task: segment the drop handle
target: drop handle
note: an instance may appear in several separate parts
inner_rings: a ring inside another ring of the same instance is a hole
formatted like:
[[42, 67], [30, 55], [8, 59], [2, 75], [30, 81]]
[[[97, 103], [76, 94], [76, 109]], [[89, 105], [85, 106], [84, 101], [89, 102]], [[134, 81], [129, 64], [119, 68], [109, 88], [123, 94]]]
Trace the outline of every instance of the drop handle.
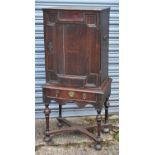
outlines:
[[56, 90], [56, 97], [59, 97], [60, 95], [60, 90]]
[[73, 91], [69, 91], [68, 94], [69, 97], [71, 98], [75, 97], [75, 92]]
[[49, 42], [48, 45], [48, 51], [50, 55], [53, 51], [53, 49], [52, 42]]
[[82, 95], [83, 100], [86, 100], [87, 99], [87, 95], [88, 94], [84, 93]]

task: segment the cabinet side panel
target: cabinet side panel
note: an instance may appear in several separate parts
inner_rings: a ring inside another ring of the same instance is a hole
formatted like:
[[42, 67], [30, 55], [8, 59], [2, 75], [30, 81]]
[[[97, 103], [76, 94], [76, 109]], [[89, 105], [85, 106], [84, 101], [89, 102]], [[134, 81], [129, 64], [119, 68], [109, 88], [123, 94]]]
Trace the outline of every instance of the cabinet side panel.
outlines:
[[47, 76], [48, 78], [47, 73], [47, 60], [46, 47], [46, 25], [45, 27], [46, 23], [46, 12], [47, 11], [43, 10], [43, 24], [44, 28], [43, 26], [44, 36], [44, 49], [45, 53], [44, 51], [45, 57], [45, 64], [46, 78], [46, 82], [47, 80]]
[[101, 28], [101, 81], [103, 81], [107, 76], [108, 78], [108, 59], [109, 43], [109, 17], [110, 9], [105, 9], [107, 10], [103, 10], [100, 15], [100, 19], [101, 23], [100, 22]]

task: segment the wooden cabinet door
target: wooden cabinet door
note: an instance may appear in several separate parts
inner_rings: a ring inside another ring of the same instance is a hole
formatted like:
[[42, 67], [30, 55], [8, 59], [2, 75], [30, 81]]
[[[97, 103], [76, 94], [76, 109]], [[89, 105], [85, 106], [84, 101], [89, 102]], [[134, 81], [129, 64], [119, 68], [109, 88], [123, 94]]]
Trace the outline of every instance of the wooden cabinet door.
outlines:
[[64, 75], [79, 76], [80, 80], [82, 78], [80, 76], [85, 76], [87, 78], [85, 80], [91, 83], [96, 83], [97, 77], [100, 70], [100, 50], [99, 29], [97, 29], [97, 16], [93, 15], [76, 14], [77, 19], [71, 11], [70, 13], [66, 12], [68, 14], [61, 16], [64, 17], [59, 19], [59, 15], [56, 13], [49, 13], [45, 14], [45, 40], [46, 58], [46, 62], [47, 80], [58, 80], [59, 75]]

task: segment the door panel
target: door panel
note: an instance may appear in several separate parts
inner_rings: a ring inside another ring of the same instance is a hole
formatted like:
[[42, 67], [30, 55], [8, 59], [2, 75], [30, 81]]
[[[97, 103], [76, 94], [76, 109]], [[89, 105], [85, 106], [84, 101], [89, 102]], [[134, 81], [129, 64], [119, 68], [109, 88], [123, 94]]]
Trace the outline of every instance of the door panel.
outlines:
[[65, 62], [65, 74], [76, 75], [85, 75], [89, 73], [90, 61], [90, 50], [88, 46], [86, 46], [87, 44], [87, 29], [86, 25], [82, 24], [64, 24], [64, 44]]
[[[57, 18], [57, 14], [55, 13], [51, 13], [46, 15], [46, 33], [45, 37], [46, 59], [46, 67], [49, 74], [48, 76], [48, 80], [55, 80], [62, 81], [58, 78], [62, 75], [63, 76], [71, 75], [70, 80], [71, 80], [72, 74], [76, 76], [77, 81], [80, 80], [80, 76], [86, 76], [85, 81], [86, 79], [87, 83], [91, 83], [96, 84], [98, 80], [98, 74], [100, 70], [100, 39], [99, 32], [97, 22], [97, 16], [95, 15], [89, 15], [87, 14], [83, 20], [85, 19], [86, 20], [82, 23], [78, 23], [73, 21], [67, 22], [59, 21]], [[69, 18], [67, 15], [67, 19]], [[66, 77], [62, 79], [64, 80]]]

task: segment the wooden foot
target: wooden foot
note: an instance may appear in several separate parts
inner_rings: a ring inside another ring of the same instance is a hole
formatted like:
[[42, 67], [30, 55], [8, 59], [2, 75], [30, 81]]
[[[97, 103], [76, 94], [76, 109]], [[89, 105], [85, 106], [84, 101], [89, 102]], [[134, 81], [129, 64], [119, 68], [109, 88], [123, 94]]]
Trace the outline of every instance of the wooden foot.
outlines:
[[110, 129], [106, 127], [107, 128], [103, 128], [102, 131], [104, 133], [109, 133]]
[[44, 141], [48, 143], [49, 142], [53, 139], [49, 136], [46, 136], [45, 134]]
[[63, 124], [62, 123], [58, 121], [57, 124], [58, 129], [59, 128], [63, 127]]
[[97, 150], [101, 150], [102, 148], [101, 144], [96, 143], [95, 146], [96, 151]]

